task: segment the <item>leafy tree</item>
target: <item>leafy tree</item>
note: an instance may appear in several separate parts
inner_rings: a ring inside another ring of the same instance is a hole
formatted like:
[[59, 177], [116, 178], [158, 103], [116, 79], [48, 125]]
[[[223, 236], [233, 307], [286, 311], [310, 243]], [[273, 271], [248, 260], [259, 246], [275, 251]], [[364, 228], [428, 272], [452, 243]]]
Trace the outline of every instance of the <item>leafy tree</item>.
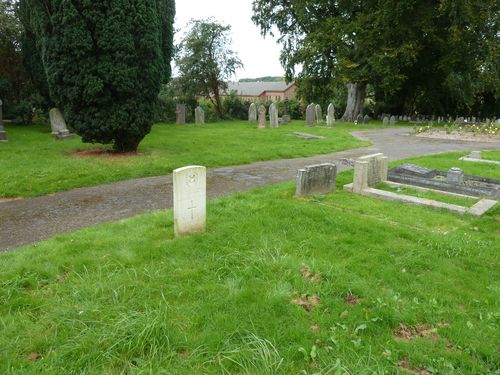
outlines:
[[288, 80], [294, 79], [297, 66], [303, 67], [296, 80], [302, 87], [302, 96], [316, 97], [316, 101], [325, 101], [333, 94], [339, 82], [347, 85], [348, 95], [344, 119], [351, 120], [361, 113], [368, 84], [372, 84], [378, 101], [384, 102], [386, 108], [413, 111], [423, 108], [434, 111], [439, 108], [464, 107], [472, 105], [477, 94], [486, 88], [498, 92], [498, 64], [494, 51], [498, 46], [498, 3], [493, 0], [476, 1], [472, 0], [451, 1], [407, 0], [366, 0], [353, 2], [348, 0], [253, 0], [254, 20], [264, 34], [272, 33], [274, 26], [280, 33], [279, 40], [283, 47], [281, 58]]
[[192, 20], [189, 29], [179, 46], [179, 54], [176, 60], [176, 64], [179, 70], [179, 80], [184, 92], [193, 96], [202, 96], [212, 101], [216, 107], [219, 117], [223, 117], [223, 107], [220, 95], [228, 87], [227, 82], [235, 73], [237, 69], [243, 66], [235, 52], [230, 49], [231, 41], [229, 34], [231, 27], [209, 20]]
[[150, 131], [161, 83], [170, 79], [170, 62], [173, 51], [173, 24], [175, 12], [175, 0], [132, 0], [125, 2], [117, 0], [98, 2], [87, 0], [20, 0], [20, 17], [25, 30], [24, 47], [27, 64], [39, 87], [47, 86], [48, 90], [39, 90], [51, 96], [51, 101], [62, 110], [70, 125], [82, 138], [84, 142], [112, 143], [115, 150], [121, 152], [135, 151], [139, 143]]

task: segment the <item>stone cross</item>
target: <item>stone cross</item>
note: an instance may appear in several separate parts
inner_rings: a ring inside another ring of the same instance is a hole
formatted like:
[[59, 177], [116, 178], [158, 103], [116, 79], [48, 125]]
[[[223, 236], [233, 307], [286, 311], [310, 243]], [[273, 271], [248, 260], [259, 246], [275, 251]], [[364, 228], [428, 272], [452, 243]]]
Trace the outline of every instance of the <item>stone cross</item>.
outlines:
[[272, 103], [269, 108], [270, 127], [273, 128], [278, 128], [278, 111], [275, 103]]
[[336, 186], [337, 165], [330, 163], [325, 163], [316, 165], [308, 166], [303, 169], [298, 170], [298, 173], [296, 183], [296, 195], [300, 196], [312, 194], [326, 194], [335, 190]]
[[7, 141], [7, 137], [6, 132], [3, 125], [3, 103], [1, 99], [0, 102], [0, 142], [4, 142]]
[[333, 103], [330, 103], [327, 109], [327, 126], [331, 127], [334, 125], [335, 121], [335, 111]]
[[178, 236], [195, 232], [204, 232], [206, 229], [206, 168], [202, 166], [187, 166], [173, 171], [174, 219], [174, 227], [175, 235]]
[[265, 128], [266, 126], [266, 109], [264, 105], [260, 105], [259, 107], [258, 114], [258, 128]]
[[183, 104], [177, 104], [176, 109], [176, 124], [177, 124], [181, 125], [186, 123], [186, 106]]
[[57, 108], [52, 108], [49, 112], [49, 117], [52, 131], [52, 135], [58, 140], [62, 140], [68, 138], [72, 136], [69, 131], [67, 127], [66, 122], [61, 111]]
[[195, 110], [195, 123], [197, 124], [201, 124], [201, 125], [205, 124], [205, 113], [202, 107], [198, 106]]
[[249, 107], [248, 116], [248, 121], [251, 122], [256, 122], [257, 120], [257, 110], [256, 105], [255, 103], [251, 103]]
[[361, 157], [356, 160], [354, 168], [354, 173], [353, 192], [360, 193], [365, 189], [387, 180], [388, 170], [388, 158], [381, 153]]
[[315, 107], [315, 111], [316, 123], [318, 124], [323, 122], [322, 114], [322, 110], [320, 105], [318, 103]]
[[313, 127], [315, 122], [315, 106], [312, 102], [311, 104], [307, 106], [306, 111], [306, 125], [310, 127]]

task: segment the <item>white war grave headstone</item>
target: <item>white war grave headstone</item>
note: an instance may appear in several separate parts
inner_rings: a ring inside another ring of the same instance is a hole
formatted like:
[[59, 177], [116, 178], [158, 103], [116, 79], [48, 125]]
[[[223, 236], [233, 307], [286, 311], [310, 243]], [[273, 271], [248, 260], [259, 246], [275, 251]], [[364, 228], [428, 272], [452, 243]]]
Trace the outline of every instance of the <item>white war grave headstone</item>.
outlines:
[[173, 174], [174, 216], [174, 227], [175, 235], [178, 236], [195, 232], [204, 232], [206, 229], [206, 168], [202, 166], [188, 166], [174, 170]]
[[330, 103], [327, 109], [327, 125], [328, 127], [332, 127], [334, 125], [335, 121], [335, 111], [333, 103]]
[[255, 103], [251, 103], [249, 107], [248, 116], [248, 121], [251, 122], [256, 122], [257, 120], [257, 108]]

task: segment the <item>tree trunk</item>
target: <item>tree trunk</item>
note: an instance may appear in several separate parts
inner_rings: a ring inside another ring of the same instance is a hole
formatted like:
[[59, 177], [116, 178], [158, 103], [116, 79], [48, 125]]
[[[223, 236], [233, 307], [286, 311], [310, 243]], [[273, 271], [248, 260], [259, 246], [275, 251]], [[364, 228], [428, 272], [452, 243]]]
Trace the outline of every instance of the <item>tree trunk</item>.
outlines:
[[113, 148], [114, 152], [119, 153], [135, 153], [137, 150], [139, 144], [142, 140], [145, 137], [142, 137], [139, 139], [132, 137], [125, 137], [123, 138], [120, 137], [116, 138], [113, 144]]
[[358, 115], [362, 114], [363, 110], [364, 101], [366, 96], [366, 84], [362, 83], [347, 83], [348, 96], [346, 109], [344, 114], [342, 117], [342, 121], [354, 122]]

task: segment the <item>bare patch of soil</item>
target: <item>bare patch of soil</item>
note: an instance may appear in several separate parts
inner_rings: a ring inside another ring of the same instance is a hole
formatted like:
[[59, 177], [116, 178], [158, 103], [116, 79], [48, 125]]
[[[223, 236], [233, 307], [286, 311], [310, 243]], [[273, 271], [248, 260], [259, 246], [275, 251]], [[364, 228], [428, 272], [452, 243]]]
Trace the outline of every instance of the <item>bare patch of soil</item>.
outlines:
[[414, 375], [431, 375], [431, 373], [425, 369], [423, 368], [419, 368], [412, 366], [408, 359], [402, 359], [398, 364], [398, 369], [405, 373], [408, 373]]
[[19, 197], [15, 197], [13, 198], [0, 198], [0, 204], [3, 203], [7, 202], [21, 200], [25, 198]]
[[40, 360], [42, 358], [41, 354], [36, 352], [31, 352], [26, 358], [28, 361], [33, 362]]
[[108, 149], [92, 149], [90, 150], [81, 150], [68, 153], [71, 156], [78, 158], [106, 157], [112, 159], [118, 159], [132, 157], [145, 155], [142, 153], [138, 152], [118, 153], [112, 150]]
[[70, 273], [66, 272], [60, 275], [56, 276], [56, 280], [59, 282], [60, 282], [64, 281], [68, 276], [69, 274]]
[[448, 133], [444, 130], [433, 130], [435, 131], [416, 134], [417, 137], [426, 138], [437, 139], [456, 140], [478, 142], [490, 142], [495, 143], [500, 142], [500, 135], [496, 135], [476, 134], [469, 132], [465, 132], [461, 133], [455, 132]]
[[354, 294], [350, 293], [344, 297], [344, 302], [347, 304], [351, 305], [355, 305], [359, 304], [359, 297]]
[[300, 271], [303, 277], [308, 281], [313, 283], [321, 279], [321, 273], [312, 274], [310, 269], [307, 265], [303, 264], [302, 265]]
[[437, 329], [430, 324], [418, 324], [414, 326], [409, 326], [401, 322], [398, 327], [394, 330], [393, 334], [397, 340], [402, 340], [409, 341], [420, 337], [423, 338], [430, 338], [436, 340], [438, 336], [437, 333]]
[[304, 308], [306, 311], [310, 312], [312, 309], [320, 304], [320, 298], [316, 295], [307, 295], [302, 297], [298, 295], [298, 292], [295, 297], [291, 300], [292, 303], [300, 306]]

